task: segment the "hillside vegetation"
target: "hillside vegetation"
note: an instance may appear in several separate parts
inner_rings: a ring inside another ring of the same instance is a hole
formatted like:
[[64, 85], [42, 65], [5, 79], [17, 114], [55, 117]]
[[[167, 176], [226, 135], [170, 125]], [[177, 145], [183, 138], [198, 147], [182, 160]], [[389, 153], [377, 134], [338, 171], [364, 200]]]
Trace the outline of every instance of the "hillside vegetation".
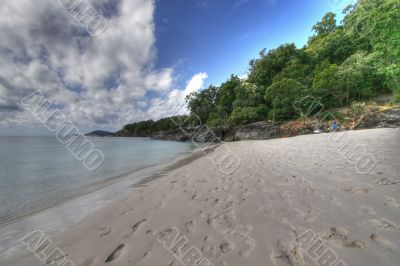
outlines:
[[257, 58], [250, 61], [248, 79], [242, 79], [234, 75], [219, 86], [211, 86], [199, 92], [190, 94], [186, 99], [191, 116], [176, 117], [172, 119], [167, 118], [156, 122], [150, 120], [124, 126], [123, 131], [131, 135], [148, 136], [157, 132], [177, 129], [176, 120], [185, 121], [185, 126], [190, 127], [206, 124], [213, 128], [228, 128], [260, 121], [286, 121], [300, 119], [319, 111], [309, 107], [317, 103], [325, 110], [352, 106], [357, 102], [368, 101], [380, 94], [390, 94], [392, 103], [400, 102], [400, 2], [396, 0], [359, 0], [355, 5], [351, 5], [344, 9], [344, 21], [338, 22], [334, 13], [328, 13], [313, 26], [314, 35], [309, 38], [307, 45], [299, 49], [293, 44], [284, 44], [270, 51], [262, 50]]

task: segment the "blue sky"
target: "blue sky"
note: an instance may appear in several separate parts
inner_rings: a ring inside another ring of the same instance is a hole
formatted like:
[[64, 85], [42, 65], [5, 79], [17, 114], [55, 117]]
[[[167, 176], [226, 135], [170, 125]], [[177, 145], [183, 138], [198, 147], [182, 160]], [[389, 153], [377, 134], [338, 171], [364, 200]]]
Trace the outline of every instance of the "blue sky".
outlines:
[[98, 36], [91, 36], [86, 25], [79, 21], [73, 13], [57, 1], [45, 0], [14, 0], [3, 3], [4, 8], [0, 9], [0, 33], [2, 37], [0, 43], [0, 135], [29, 134], [50, 134], [21, 104], [21, 99], [38, 90], [53, 103], [52, 108], [62, 111], [68, 120], [85, 132], [94, 129], [118, 131], [124, 124], [151, 119], [156, 120], [164, 117], [186, 113], [185, 96], [213, 84], [218, 86], [232, 74], [243, 75], [247, 72], [249, 60], [256, 58], [262, 49], [270, 50], [282, 44], [294, 42], [298, 47], [303, 47], [312, 33], [311, 28], [328, 11], [338, 11], [353, 0], [310, 0], [301, 2], [290, 0], [87, 0], [108, 24]]
[[163, 67], [175, 65], [180, 77], [180, 81], [184, 82], [194, 74], [200, 72], [206, 72], [209, 77], [206, 81], [207, 85], [212, 84], [217, 85], [224, 81], [232, 74], [240, 75], [247, 72], [250, 59], [257, 57], [260, 50], [264, 48], [268, 50], [275, 48], [284, 43], [294, 42], [299, 48], [305, 45], [308, 38], [312, 33], [311, 28], [327, 12], [337, 10], [337, 6], [332, 5], [330, 0], [310, 0], [306, 1], [282, 0], [240, 0], [236, 1], [226, 0], [199, 0], [195, 1], [175, 0], [158, 0], [155, 17], [156, 27], [156, 45], [158, 52], [157, 67]]

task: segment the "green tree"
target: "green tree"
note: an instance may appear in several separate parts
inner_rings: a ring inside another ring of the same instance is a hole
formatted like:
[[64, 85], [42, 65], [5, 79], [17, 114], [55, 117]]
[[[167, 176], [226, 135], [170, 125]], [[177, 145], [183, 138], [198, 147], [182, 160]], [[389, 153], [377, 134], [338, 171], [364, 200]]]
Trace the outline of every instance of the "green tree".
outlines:
[[312, 29], [318, 35], [326, 35], [331, 33], [336, 30], [336, 18], [335, 20], [336, 14], [332, 13], [333, 12], [329, 12], [325, 14], [325, 16], [321, 19], [323, 20], [319, 22], [314, 25]]
[[256, 107], [235, 107], [229, 119], [230, 124], [236, 125], [239, 124], [246, 124], [258, 121], [266, 120], [266, 114], [268, 111], [267, 107], [264, 105], [260, 105]]
[[278, 49], [271, 50], [266, 54], [264, 49], [260, 53], [260, 58], [250, 61], [250, 72], [248, 78], [249, 82], [261, 85], [267, 87], [271, 85], [274, 77], [282, 71], [287, 65], [291, 60], [297, 56], [299, 52], [294, 44], [286, 44], [276, 48]]
[[264, 95], [265, 91], [264, 87], [253, 83], [245, 82], [241, 82], [241, 84], [235, 88], [235, 100], [233, 103], [233, 111], [229, 119], [229, 122], [235, 124], [239, 124], [257, 121], [257, 120], [265, 120], [268, 113], [268, 109], [264, 102]]
[[400, 2], [396, 0], [390, 0], [368, 1], [364, 0], [358, 2], [350, 13], [345, 17], [347, 27], [355, 32], [358, 38], [368, 39], [373, 51], [374, 58], [372, 62], [382, 80], [382, 84], [377, 85], [378, 88], [383, 87], [395, 93], [399, 93], [399, 89], [400, 63]]
[[273, 81], [274, 83], [279, 81], [285, 78], [298, 80], [300, 82], [305, 85], [309, 87], [312, 85], [313, 69], [312, 65], [308, 64], [304, 64], [297, 58], [291, 60], [288, 64], [279, 74], [274, 77]]
[[346, 101], [347, 96], [345, 91], [343, 91], [343, 87], [340, 81], [339, 74], [339, 67], [335, 64], [331, 64], [326, 60], [317, 68], [316, 73], [313, 80], [312, 89], [316, 96], [320, 97], [323, 104], [327, 107], [331, 107], [339, 105], [343, 105]]
[[266, 95], [265, 97], [268, 102], [270, 102], [272, 107], [271, 118], [275, 120], [284, 120], [294, 118], [298, 113], [295, 107], [295, 102], [303, 96], [309, 93], [306, 88], [303, 84], [296, 80], [285, 78], [273, 84], [266, 89]]
[[338, 76], [341, 82], [341, 86], [345, 92], [345, 97], [346, 103], [348, 103], [352, 100], [362, 100], [369, 99], [376, 94], [377, 89], [374, 89], [374, 82], [378, 83], [380, 81], [376, 78], [374, 69], [371, 60], [371, 56], [367, 56], [365, 52], [359, 52], [349, 57], [340, 67], [338, 72]]
[[[278, 120], [288, 120], [301, 114], [294, 106], [297, 100], [301, 102], [297, 109], [302, 109], [308, 105], [308, 100], [312, 102], [320, 100], [326, 108], [342, 106], [352, 102], [366, 100], [380, 93], [394, 92], [394, 100], [400, 100], [400, 2], [396, 0], [358, 0], [356, 4], [348, 6], [344, 11], [344, 20], [338, 25], [335, 13], [328, 13], [313, 26], [314, 35], [310, 37], [307, 45], [299, 49], [293, 44], [285, 44], [269, 51], [262, 50], [257, 58], [250, 61], [248, 78], [245, 82], [233, 75], [218, 87], [212, 86], [199, 92], [187, 96], [188, 107], [192, 115], [186, 118], [190, 126], [198, 124], [197, 115], [203, 122], [215, 127], [247, 123], [267, 119], [268, 116]], [[175, 125], [165, 120], [155, 121], [146, 121], [124, 126], [124, 130], [137, 134], [173, 129]]]
[[241, 83], [240, 79], [236, 75], [232, 75], [226, 82], [222, 83], [217, 92], [216, 99], [216, 104], [214, 112], [211, 113], [208, 118], [207, 124], [212, 127], [224, 126], [228, 126], [228, 119], [233, 110], [233, 102], [235, 101], [236, 95], [235, 90]]
[[201, 120], [201, 123], [205, 124], [207, 121], [210, 114], [215, 111], [215, 107], [218, 88], [214, 86], [210, 86], [210, 87], [199, 92], [192, 93], [186, 97], [186, 101], [188, 105], [188, 108], [192, 114], [196, 114]]

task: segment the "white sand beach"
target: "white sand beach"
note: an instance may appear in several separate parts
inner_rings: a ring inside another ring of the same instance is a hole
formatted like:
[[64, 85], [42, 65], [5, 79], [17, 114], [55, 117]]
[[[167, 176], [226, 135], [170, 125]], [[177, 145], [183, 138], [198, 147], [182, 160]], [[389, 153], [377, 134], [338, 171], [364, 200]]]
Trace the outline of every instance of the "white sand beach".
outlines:
[[[194, 155], [172, 168], [163, 175], [140, 186], [129, 194], [94, 213], [66, 232], [52, 238], [51, 247], [39, 246], [35, 256], [27, 249], [38, 243], [38, 235], [25, 239], [27, 247], [20, 255], [0, 264], [9, 266], [44, 265], [43, 261], [49, 265], [74, 265], [79, 266], [106, 265], [175, 266], [185, 265], [216, 266], [306, 265], [391, 266], [400, 265], [400, 129], [374, 129], [330, 134], [310, 135], [263, 141], [250, 141], [223, 143], [207, 156]], [[240, 159], [239, 167], [233, 174], [226, 174], [209, 158], [216, 158], [221, 149], [228, 150]], [[370, 165], [357, 161], [363, 156], [370, 159]], [[62, 255], [47, 256], [58, 247]]]

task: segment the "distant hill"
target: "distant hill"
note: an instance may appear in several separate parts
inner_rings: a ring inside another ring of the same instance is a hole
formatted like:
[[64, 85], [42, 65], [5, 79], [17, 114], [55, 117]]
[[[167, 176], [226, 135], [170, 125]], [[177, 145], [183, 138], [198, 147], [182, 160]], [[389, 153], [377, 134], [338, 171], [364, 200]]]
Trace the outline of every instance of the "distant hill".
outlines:
[[90, 132], [84, 135], [86, 136], [90, 136], [101, 137], [105, 137], [112, 136], [113, 133], [112, 132], [97, 130], [95, 131]]

